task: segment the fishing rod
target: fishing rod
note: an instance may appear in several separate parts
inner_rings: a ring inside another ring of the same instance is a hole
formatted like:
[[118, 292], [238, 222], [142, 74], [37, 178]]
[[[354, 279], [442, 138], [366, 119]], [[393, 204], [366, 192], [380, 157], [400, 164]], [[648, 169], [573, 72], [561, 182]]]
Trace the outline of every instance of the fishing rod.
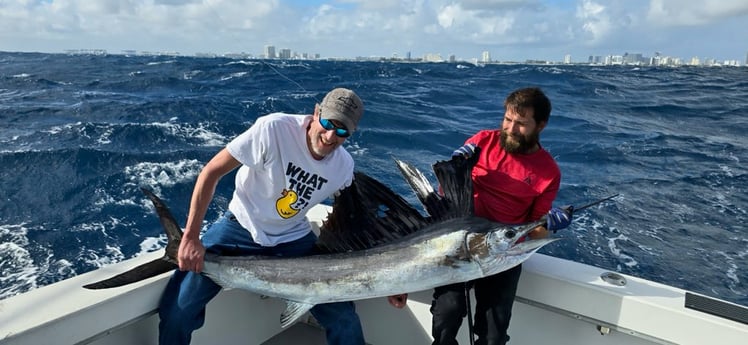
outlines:
[[582, 210], [596, 205], [616, 197], [620, 195], [621, 194], [617, 193], [607, 197], [591, 202], [582, 206], [578, 207], [566, 206], [570, 207], [573, 211], [574, 212]]
[[[617, 193], [607, 197], [594, 201], [579, 207], [575, 207], [571, 205], [563, 206], [560, 208], [562, 209], [570, 214], [583, 210], [601, 203], [616, 197], [620, 195], [621, 194]], [[543, 219], [547, 219], [548, 215], [546, 215]], [[555, 234], [557, 230], [556, 230], [551, 231]]]

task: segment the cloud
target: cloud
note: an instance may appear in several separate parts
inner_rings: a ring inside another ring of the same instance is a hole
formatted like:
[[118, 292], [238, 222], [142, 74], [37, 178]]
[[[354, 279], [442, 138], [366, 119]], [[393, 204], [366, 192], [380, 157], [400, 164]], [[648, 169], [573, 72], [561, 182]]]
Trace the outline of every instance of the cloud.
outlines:
[[[423, 12], [428, 8], [423, 5], [424, 1], [384, 1], [374, 6], [375, 1], [355, 1], [356, 6], [342, 6], [336, 3], [322, 4], [317, 7], [309, 14], [302, 18], [300, 26], [297, 30], [297, 35], [305, 35], [309, 38], [305, 43], [311, 45], [320, 44], [325, 45], [334, 44], [336, 49], [343, 51], [345, 47], [351, 47], [347, 50], [364, 54], [386, 51], [397, 45], [401, 48], [406, 48], [417, 43], [417, 37], [422, 36], [426, 29], [424, 20], [426, 16]], [[369, 10], [375, 6], [378, 10]]]
[[548, 26], [543, 24], [537, 11], [543, 12], [543, 6], [536, 0], [472, 1], [426, 1], [422, 0], [400, 1], [354, 1], [350, 0], [343, 3], [351, 6], [344, 6], [337, 2], [322, 4], [304, 19], [304, 26], [299, 32], [310, 32], [310, 39], [325, 41], [332, 36], [341, 39], [349, 37], [359, 41], [359, 37], [375, 42], [379, 46], [390, 43], [394, 49], [398, 44], [402, 49], [415, 43], [425, 47], [424, 52], [438, 47], [437, 41], [443, 47], [461, 44], [497, 45], [533, 40], [538, 37], [529, 34], [532, 27], [541, 30], [547, 30]]
[[6, 1], [2, 8], [4, 13], [15, 13], [15, 15], [2, 14], [3, 27], [17, 26], [27, 33], [77, 32], [90, 35], [127, 32], [132, 30], [171, 34], [200, 32], [206, 30], [251, 29], [255, 23], [273, 12], [278, 6], [278, 1], [247, 0], [241, 1], [219, 0], [192, 1], [172, 0], [142, 1], [126, 0], [93, 1], [86, 0], [51, 0], [42, 2], [20, 1]]
[[748, 16], [748, 1], [736, 0], [652, 0], [648, 8], [647, 15], [648, 22], [654, 25], [667, 27], [690, 26], [701, 26], [731, 18]]
[[535, 9], [543, 7], [539, 0], [464, 0], [459, 2], [462, 8], [469, 10], [489, 10], [493, 11], [514, 10], [522, 8]]
[[241, 39], [234, 37], [250, 31], [277, 25], [273, 15], [278, 12], [279, 0], [157, 0], [149, 1], [127, 0], [53, 0], [37, 1], [0, 1], [0, 36], [4, 42], [13, 42], [20, 47], [35, 45], [44, 47], [43, 51], [77, 48], [93, 48], [155, 50], [178, 50], [191, 48], [200, 51], [212, 48], [222, 39], [228, 41], [225, 45], [235, 44]]
[[582, 31], [588, 35], [590, 43], [604, 40], [613, 29], [613, 24], [605, 6], [589, 0], [586, 0], [577, 6], [576, 16]]
[[445, 29], [449, 29], [454, 25], [457, 18], [461, 17], [465, 17], [462, 10], [461, 6], [457, 5], [451, 4], [444, 7], [438, 14], [437, 18], [440, 26]]
[[366, 12], [375, 11], [386, 11], [394, 9], [404, 8], [408, 8], [416, 5], [416, 3], [421, 1], [411, 1], [389, 0], [337, 0], [338, 3], [345, 4], [353, 4], [361, 10]]
[[518, 12], [513, 10], [503, 11], [498, 11], [494, 9], [471, 7], [473, 9], [466, 9], [459, 5], [450, 5], [443, 8], [439, 14], [439, 24], [457, 40], [488, 44], [493, 44], [506, 43], [516, 41], [523, 36], [516, 36], [509, 33], [515, 26]]

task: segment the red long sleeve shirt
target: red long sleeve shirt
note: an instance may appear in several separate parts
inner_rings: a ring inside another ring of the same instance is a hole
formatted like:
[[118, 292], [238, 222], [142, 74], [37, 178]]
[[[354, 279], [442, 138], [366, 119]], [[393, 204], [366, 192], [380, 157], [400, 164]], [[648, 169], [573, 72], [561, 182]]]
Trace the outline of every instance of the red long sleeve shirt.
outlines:
[[477, 133], [465, 142], [474, 144], [481, 148], [479, 160], [473, 169], [472, 176], [474, 184], [474, 195], [475, 215], [506, 224], [519, 224], [538, 220], [549, 211], [559, 189], [561, 174], [557, 164], [550, 154], [541, 147], [538, 151], [530, 154], [510, 154], [503, 149], [500, 144], [500, 130], [485, 130]]

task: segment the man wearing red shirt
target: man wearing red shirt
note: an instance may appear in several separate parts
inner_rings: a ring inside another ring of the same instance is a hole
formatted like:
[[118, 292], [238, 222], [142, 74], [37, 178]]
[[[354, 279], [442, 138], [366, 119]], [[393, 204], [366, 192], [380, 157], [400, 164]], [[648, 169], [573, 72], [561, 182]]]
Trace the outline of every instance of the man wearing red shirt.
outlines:
[[[539, 136], [547, 124], [551, 110], [551, 102], [539, 88], [524, 88], [512, 92], [504, 101], [505, 113], [500, 129], [480, 131], [465, 142], [453, 155], [467, 158], [474, 154], [476, 146], [481, 148], [480, 156], [473, 170], [475, 215], [506, 224], [521, 224], [536, 221], [547, 214], [547, 227], [538, 227], [528, 235], [533, 239], [547, 237], [549, 230], [554, 231], [565, 228], [570, 224], [572, 215], [571, 208], [551, 208], [559, 188], [561, 175], [558, 166], [550, 154], [540, 145]], [[509, 339], [507, 331], [521, 270], [520, 265], [501, 273], [469, 282], [475, 289], [476, 304], [474, 333], [477, 337], [476, 344], [504, 345]], [[431, 310], [433, 316], [432, 333], [434, 340], [432, 345], [457, 345], [456, 335], [467, 313], [466, 300], [466, 284], [459, 283], [435, 288]], [[397, 307], [404, 307], [407, 295], [390, 296], [390, 303]]]

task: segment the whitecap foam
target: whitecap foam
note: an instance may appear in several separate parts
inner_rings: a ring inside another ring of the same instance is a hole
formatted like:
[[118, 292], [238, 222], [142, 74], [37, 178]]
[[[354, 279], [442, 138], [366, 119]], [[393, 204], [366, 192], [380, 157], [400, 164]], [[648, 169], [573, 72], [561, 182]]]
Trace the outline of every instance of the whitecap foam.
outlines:
[[203, 163], [194, 159], [189, 160], [182, 160], [174, 162], [142, 162], [125, 168], [124, 172], [127, 176], [128, 181], [124, 184], [131, 187], [151, 186], [157, 194], [160, 190], [159, 187], [170, 187], [180, 183], [192, 183], [203, 167]]
[[28, 230], [25, 222], [20, 224], [8, 224], [0, 225], [0, 242], [10, 242], [18, 244], [23, 246], [28, 244], [28, 240], [27, 236]]
[[112, 137], [117, 129], [129, 126], [142, 126], [158, 128], [166, 134], [180, 139], [192, 141], [197, 141], [197, 145], [208, 147], [221, 147], [227, 145], [228, 139], [222, 134], [214, 131], [210, 129], [214, 124], [210, 122], [186, 123], [177, 123], [178, 117], [173, 117], [167, 122], [155, 122], [145, 125], [137, 123], [109, 124], [92, 123], [88, 122], [78, 122], [52, 126], [45, 130], [41, 130], [40, 132], [56, 136], [63, 134], [70, 134], [80, 138], [90, 139], [100, 145], [108, 145], [112, 143]]
[[[746, 282], [741, 282], [740, 276], [741, 266], [738, 264], [745, 261], [746, 256], [748, 256], [748, 249], [744, 248], [733, 255], [720, 251], [716, 252], [725, 257], [724, 264], [721, 266], [726, 268], [724, 273], [728, 281], [727, 286], [732, 292], [740, 296], [748, 296], [744, 290], [740, 288]], [[741, 241], [745, 243], [748, 241]]]
[[[115, 229], [119, 227], [133, 226], [135, 222], [123, 220], [115, 217], [110, 216], [108, 220], [99, 222], [83, 223], [74, 225], [69, 231], [76, 232], [97, 232], [108, 238], [112, 237], [107, 233], [107, 229]], [[134, 203], [126, 203], [129, 205]]]
[[107, 205], [128, 206], [138, 205], [132, 198], [128, 199], [124, 199], [120, 200], [116, 199], [111, 195], [103, 188], [97, 188], [94, 192], [95, 197], [95, 201], [93, 203], [93, 208], [88, 212], [96, 212], [100, 211], [103, 207]]
[[[123, 189], [136, 189], [146, 186], [156, 194], [160, 194], [163, 187], [170, 187], [182, 183], [192, 183], [203, 168], [203, 163], [194, 159], [186, 159], [172, 162], [141, 162], [124, 168], [125, 181], [123, 185]], [[129, 197], [122, 199], [117, 195], [113, 195], [104, 187], [94, 190], [95, 197], [91, 212], [96, 212], [109, 205], [122, 206], [136, 206], [146, 209], [150, 208], [150, 202], [139, 194], [134, 194]], [[107, 226], [112, 227], [126, 223], [121, 219], [111, 217], [106, 225], [98, 224], [88, 224], [80, 230], [90, 231], [99, 229], [106, 235], [105, 230]]]
[[102, 250], [84, 249], [81, 254], [81, 260], [87, 264], [98, 268], [110, 265], [119, 262], [123, 261], [125, 257], [120, 248], [110, 245], [106, 245], [106, 247]]
[[191, 80], [192, 79], [196, 76], [202, 73], [204, 73], [200, 70], [191, 70], [193, 71], [185, 72], [183, 74], [183, 79], [187, 80]]
[[359, 144], [355, 142], [351, 142], [348, 146], [347, 144], [345, 148], [352, 156], [357, 156], [362, 157], [365, 155], [368, 150], [367, 148], [362, 148]]
[[28, 230], [25, 224], [9, 224], [7, 225], [0, 225], [0, 278], [0, 299], [2, 299], [37, 288], [38, 286], [39, 268], [35, 265], [31, 255], [27, 248], [29, 244], [27, 236]]
[[152, 66], [164, 64], [170, 64], [178, 62], [175, 60], [164, 60], [166, 61], [162, 61], [148, 62], [147, 64], [148, 66]]
[[45, 262], [42, 266], [44, 272], [40, 272], [40, 276], [44, 276], [44, 280], [52, 279], [55, 281], [63, 280], [77, 275], [78, 274], [75, 269], [73, 263], [65, 259], [54, 260], [54, 253], [50, 251], [47, 257]]
[[299, 99], [301, 100], [313, 98], [317, 95], [313, 92], [303, 91], [304, 92], [299, 91], [297, 92], [293, 92], [288, 95], [289, 98], [295, 99]]
[[236, 78], [240, 78], [249, 73], [247, 72], [236, 72], [234, 73], [229, 74], [231, 75], [225, 76], [220, 78], [220, 81], [225, 81]]
[[224, 65], [224, 66], [231, 65], [239, 64], [251, 66], [254, 65], [259, 65], [263, 63], [261, 62], [253, 61], [239, 60], [237, 61], [232, 61], [225, 64]]
[[623, 264], [629, 267], [634, 267], [639, 263], [631, 256], [623, 253], [623, 251], [618, 247], [617, 242], [620, 241], [629, 241], [628, 235], [620, 234], [616, 237], [608, 238], [608, 245], [611, 254], [623, 262]]
[[169, 134], [179, 138], [197, 139], [202, 141], [202, 146], [209, 147], [221, 147], [227, 145], [227, 138], [221, 134], [210, 130], [209, 127], [213, 124], [209, 122], [187, 123], [177, 123], [178, 118], [174, 117], [167, 122], [155, 122], [148, 125], [159, 128], [163, 130]]
[[9, 297], [37, 288], [38, 286], [39, 269], [35, 266], [30, 254], [25, 248], [15, 243], [9, 242], [4, 243], [0, 243], [0, 273], [2, 276], [0, 287], [0, 300]]
[[53, 126], [51, 127], [47, 130], [42, 130], [39, 132], [46, 133], [53, 135], [57, 135], [63, 132], [70, 131], [75, 128], [82, 126], [82, 122], [75, 122], [77, 123], [72, 123], [61, 125]]
[[136, 256], [155, 251], [165, 247], [166, 245], [166, 235], [162, 235], [158, 237], [146, 237], [140, 244], [140, 252], [137, 253]]
[[41, 130], [40, 132], [49, 134], [53, 136], [58, 136], [62, 134], [70, 134], [80, 138], [84, 138], [92, 140], [101, 145], [111, 144], [111, 137], [114, 131], [119, 125], [103, 124], [76, 122], [62, 125], [53, 126], [46, 130]]
[[311, 69], [310, 64], [303, 62], [299, 61], [297, 62], [292, 62], [285, 60], [283, 60], [279, 63], [275, 63], [263, 62], [266, 66], [284, 68], [301, 67], [307, 69]]

